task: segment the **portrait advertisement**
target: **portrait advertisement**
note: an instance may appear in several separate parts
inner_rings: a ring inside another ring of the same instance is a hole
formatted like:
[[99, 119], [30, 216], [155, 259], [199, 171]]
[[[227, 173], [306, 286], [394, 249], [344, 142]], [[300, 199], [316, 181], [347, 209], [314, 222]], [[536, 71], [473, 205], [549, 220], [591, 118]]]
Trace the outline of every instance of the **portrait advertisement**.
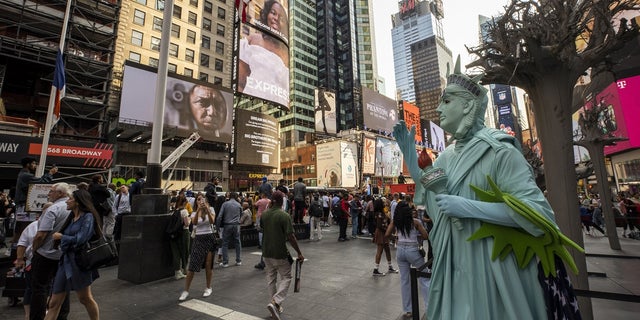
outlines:
[[289, 109], [289, 49], [288, 45], [289, 25], [287, 14], [287, 7], [283, 6], [279, 0], [269, 0], [265, 1], [253, 1], [249, 4], [254, 9], [250, 9], [251, 14], [250, 23], [241, 26], [238, 54], [239, 58], [238, 67], [238, 92], [247, 95], [270, 101]]
[[[226, 143], [231, 143], [232, 123], [233, 94], [227, 89], [191, 79], [180, 79], [176, 74], [167, 78], [165, 97], [164, 126], [176, 129], [178, 136], [189, 137], [192, 133], [197, 131], [203, 140]], [[156, 69], [127, 62], [124, 73], [121, 99], [120, 122], [132, 119], [151, 123], [153, 119], [155, 99], [155, 89], [157, 76]]]
[[334, 92], [324, 88], [317, 88], [315, 91], [315, 131], [327, 134], [337, 134], [336, 101], [336, 97]]

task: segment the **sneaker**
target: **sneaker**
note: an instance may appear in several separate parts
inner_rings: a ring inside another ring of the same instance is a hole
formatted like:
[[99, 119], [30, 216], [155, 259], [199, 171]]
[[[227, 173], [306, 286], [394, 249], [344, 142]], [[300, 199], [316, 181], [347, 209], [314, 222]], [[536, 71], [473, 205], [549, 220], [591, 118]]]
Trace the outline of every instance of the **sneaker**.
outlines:
[[379, 270], [378, 269], [374, 269], [373, 272], [373, 276], [384, 276], [387, 274], [379, 272]]
[[226, 268], [230, 266], [228, 265], [230, 264], [221, 262], [219, 265], [223, 268]]
[[189, 292], [187, 291], [183, 291], [180, 296], [179, 299], [179, 301], [185, 301], [189, 295]]
[[272, 316], [272, 319], [278, 320], [282, 320], [281, 319], [280, 315], [282, 308], [278, 306], [275, 302], [273, 302], [267, 305], [267, 309], [269, 310]]
[[395, 269], [391, 266], [389, 266], [388, 271], [388, 273], [399, 273], [399, 271]]
[[236, 265], [237, 266], [241, 266], [242, 264], [241, 260], [240, 262], [236, 262], [235, 266]]
[[203, 297], [209, 297], [212, 293], [212, 288], [206, 288], [203, 294]]
[[259, 263], [255, 265], [254, 264], [254, 268], [262, 270], [264, 270], [265, 266], [265, 264], [261, 262]]
[[176, 272], [175, 270], [175, 276], [174, 276], [176, 280], [179, 280], [185, 278], [186, 276], [181, 270], [177, 270]]

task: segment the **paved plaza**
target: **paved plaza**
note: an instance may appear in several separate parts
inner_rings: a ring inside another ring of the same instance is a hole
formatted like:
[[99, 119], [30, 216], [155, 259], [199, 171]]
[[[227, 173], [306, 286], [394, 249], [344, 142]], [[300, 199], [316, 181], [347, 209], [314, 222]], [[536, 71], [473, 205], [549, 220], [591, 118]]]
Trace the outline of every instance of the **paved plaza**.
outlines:
[[[301, 249], [307, 259], [302, 268], [302, 290], [295, 294], [292, 287], [284, 306], [284, 318], [288, 320], [388, 320], [402, 319], [401, 301], [399, 286], [399, 274], [391, 274], [384, 277], [372, 277], [375, 249], [370, 239], [360, 238], [344, 242], [337, 242], [337, 225], [326, 229], [323, 240], [316, 242], [305, 240], [300, 241]], [[100, 269], [101, 277], [93, 285], [93, 293], [99, 305], [102, 319], [186, 319], [213, 319], [238, 320], [271, 319], [266, 307], [268, 300], [264, 273], [252, 266], [259, 261], [259, 252], [255, 246], [243, 250], [243, 265], [226, 268], [215, 266], [213, 280], [213, 295], [203, 299], [204, 281], [204, 272], [196, 274], [188, 300], [184, 302], [177, 301], [185, 282], [169, 278], [139, 285], [117, 279], [117, 266]], [[640, 296], [640, 241], [626, 238], [620, 238], [623, 250], [615, 251], [609, 249], [607, 238], [585, 235], [588, 271], [594, 275], [589, 278], [591, 290]], [[640, 313], [640, 303], [624, 302], [592, 298], [595, 319], [635, 319]], [[5, 299], [0, 306], [0, 319], [12, 320], [23, 319], [22, 307], [9, 307]], [[86, 319], [88, 315], [73, 293], [70, 319]], [[380, 268], [387, 269], [384, 254]], [[395, 250], [391, 249], [395, 267]]]

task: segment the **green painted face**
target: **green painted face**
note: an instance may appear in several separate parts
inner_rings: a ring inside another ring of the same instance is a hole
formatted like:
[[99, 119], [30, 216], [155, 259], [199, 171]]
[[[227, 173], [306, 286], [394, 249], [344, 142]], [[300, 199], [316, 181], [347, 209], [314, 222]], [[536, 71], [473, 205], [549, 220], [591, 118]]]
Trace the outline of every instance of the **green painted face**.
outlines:
[[440, 126], [447, 132], [454, 135], [457, 140], [465, 136], [469, 129], [466, 125], [469, 122], [464, 118], [468, 117], [473, 105], [471, 97], [464, 93], [465, 91], [461, 88], [454, 85], [449, 85], [444, 91], [439, 105], [436, 111], [438, 112], [440, 119]]

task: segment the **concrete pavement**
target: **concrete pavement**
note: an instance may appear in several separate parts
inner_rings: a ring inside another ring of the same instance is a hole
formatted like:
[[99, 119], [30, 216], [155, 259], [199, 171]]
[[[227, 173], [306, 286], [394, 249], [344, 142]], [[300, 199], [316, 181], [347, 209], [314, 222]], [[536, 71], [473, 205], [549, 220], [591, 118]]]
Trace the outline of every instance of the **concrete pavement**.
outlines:
[[[367, 237], [343, 242], [337, 242], [337, 225], [325, 229], [323, 241], [315, 242], [304, 240], [300, 241], [302, 251], [307, 259], [302, 268], [302, 292], [294, 293], [292, 287], [284, 304], [284, 317], [289, 320], [322, 320], [327, 319], [350, 320], [387, 320], [402, 319], [399, 284], [399, 274], [390, 274], [384, 277], [371, 277], [375, 247]], [[92, 287], [95, 298], [99, 305], [102, 319], [209, 319], [242, 320], [271, 319], [267, 308], [268, 298], [264, 273], [252, 266], [259, 261], [259, 252], [256, 247], [243, 248], [243, 265], [226, 268], [215, 266], [213, 278], [213, 295], [203, 299], [204, 281], [204, 271], [195, 275], [188, 301], [182, 302], [177, 301], [185, 282], [171, 279], [164, 279], [140, 285], [136, 285], [117, 279], [117, 266], [100, 269], [101, 276]], [[588, 271], [596, 275], [589, 278], [591, 290], [636, 295], [640, 295], [640, 241], [621, 237], [622, 251], [609, 250], [607, 238], [585, 235]], [[634, 319], [640, 314], [640, 303], [623, 302], [592, 298], [595, 319]], [[23, 319], [22, 307], [10, 307], [4, 302], [0, 307], [0, 319]], [[73, 293], [70, 319], [86, 319], [88, 315]], [[381, 269], [386, 269], [386, 262], [383, 254]], [[395, 252], [392, 248], [393, 264], [395, 268]]]

